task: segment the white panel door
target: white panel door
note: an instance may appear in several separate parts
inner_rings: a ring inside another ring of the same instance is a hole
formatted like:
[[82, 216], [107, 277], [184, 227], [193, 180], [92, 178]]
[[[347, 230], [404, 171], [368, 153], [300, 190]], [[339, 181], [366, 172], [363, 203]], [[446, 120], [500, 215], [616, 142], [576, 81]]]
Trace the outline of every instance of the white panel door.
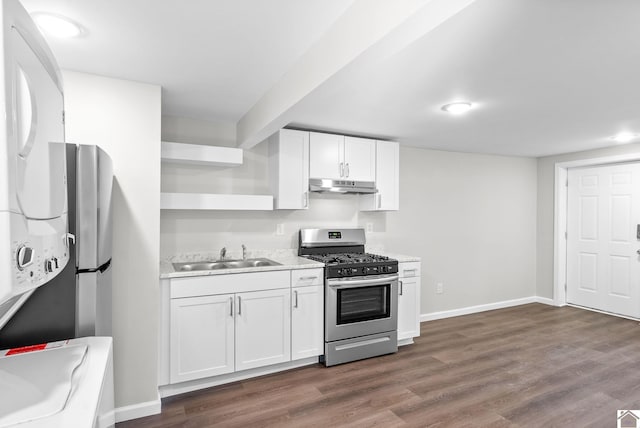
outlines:
[[295, 287], [292, 290], [292, 358], [294, 360], [317, 356], [324, 354], [324, 286], [320, 285], [313, 286]]
[[237, 303], [236, 324], [236, 371], [244, 370], [289, 361], [291, 356], [290, 289], [280, 289], [236, 294]]
[[234, 372], [234, 331], [233, 294], [206, 296], [172, 299], [170, 306], [170, 382], [174, 383]]
[[640, 243], [637, 237], [637, 226], [640, 222], [640, 164], [623, 164], [569, 170], [568, 196], [567, 255], [567, 302], [612, 313], [634, 317], [640, 317], [640, 258], [637, 252], [640, 247]]
[[345, 173], [344, 166], [344, 136], [339, 135], [309, 132], [309, 153], [310, 165], [309, 174], [310, 178], [331, 179], [342, 179]]
[[375, 181], [376, 159], [376, 151], [375, 140], [355, 137], [344, 137], [344, 178], [356, 181]]

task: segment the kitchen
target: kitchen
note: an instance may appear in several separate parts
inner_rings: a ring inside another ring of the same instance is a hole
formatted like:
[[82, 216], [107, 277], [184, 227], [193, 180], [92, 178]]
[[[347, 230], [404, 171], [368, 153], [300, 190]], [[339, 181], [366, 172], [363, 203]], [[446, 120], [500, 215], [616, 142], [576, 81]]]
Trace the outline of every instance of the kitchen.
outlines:
[[[64, 71], [68, 141], [91, 141], [103, 147], [114, 159], [114, 334], [116, 401], [123, 421], [160, 411], [157, 377], [160, 315], [159, 262], [178, 253], [209, 252], [217, 254], [222, 247], [238, 256], [244, 243], [249, 251], [280, 249], [297, 250], [299, 229], [318, 227], [372, 227], [365, 245], [419, 257], [422, 261], [422, 293], [420, 309], [422, 321], [533, 302], [553, 304], [554, 202], [554, 163], [638, 152], [638, 144], [616, 145], [607, 138], [625, 124], [631, 132], [639, 127], [627, 112], [633, 102], [609, 109], [591, 105], [590, 98], [602, 99], [602, 105], [613, 105], [613, 100], [627, 99], [638, 88], [631, 76], [638, 66], [631, 59], [609, 49], [603, 34], [618, 34], [608, 27], [590, 30], [587, 17], [575, 23], [575, 34], [545, 58], [550, 70], [540, 69], [539, 45], [547, 47], [564, 32], [562, 19], [549, 29], [548, 11], [529, 2], [509, 7], [503, 2], [477, 1], [432, 34], [446, 49], [426, 46], [441, 71], [450, 70], [451, 76], [425, 74], [443, 89], [431, 88], [420, 109], [400, 108], [411, 96], [410, 85], [393, 98], [386, 98], [380, 114], [393, 118], [424, 113], [430, 129], [419, 128], [420, 137], [409, 144], [400, 138], [399, 211], [365, 212], [358, 209], [358, 195], [310, 194], [309, 210], [240, 211], [160, 210], [160, 192], [226, 193], [256, 195], [269, 195], [268, 145], [262, 143], [243, 151], [244, 163], [231, 169], [161, 163], [161, 141], [236, 147], [237, 122], [272, 83], [246, 94], [256, 68], [240, 63], [237, 94], [218, 89], [222, 103], [245, 99], [246, 110], [190, 118], [188, 108], [166, 108], [172, 86], [131, 82], [160, 82], [140, 76], [92, 69], [87, 58], [93, 58], [77, 39], [70, 48], [52, 39], [51, 47]], [[350, 116], [338, 107], [322, 104], [328, 95], [320, 93], [308, 102], [319, 107], [312, 121], [310, 110], [301, 109], [298, 121], [310, 128], [393, 140], [397, 135], [378, 127], [385, 122], [374, 116], [365, 125], [336, 119], [327, 113], [334, 108], [336, 116]], [[448, 117], [439, 107], [463, 94], [478, 106], [463, 117]], [[532, 36], [521, 39], [523, 56], [510, 44], [497, 45], [504, 32], [515, 31], [512, 25], [527, 29]], [[574, 79], [577, 69], [610, 76], [601, 87], [612, 95], [595, 92], [596, 85]], [[624, 2], [609, 24], [633, 31], [616, 20], [634, 16], [634, 4]], [[591, 48], [577, 51], [563, 63], [562, 50], [573, 43], [582, 47], [581, 36]], [[372, 105], [365, 90], [355, 84], [353, 91], [345, 91], [345, 98], [360, 96], [364, 105]], [[611, 5], [592, 1], [588, 9], [591, 17], [606, 13]], [[561, 17], [582, 6], [570, 1], [554, 11]], [[538, 97], [524, 88], [533, 80], [545, 91]], [[481, 77], [476, 86], [464, 79], [466, 69]], [[29, 11], [47, 8], [43, 3], [23, 1]], [[116, 57], [115, 63], [136, 63], [139, 57]], [[82, 55], [65, 63], [64, 54], [75, 49]], [[152, 52], [153, 41], [141, 40], [142, 51]], [[488, 118], [491, 102], [505, 105]], [[123, 47], [123, 35], [112, 34], [115, 46]], [[328, 94], [347, 84], [336, 78]], [[219, 16], [242, 16], [232, 8]], [[59, 13], [72, 13], [71, 6], [60, 6]], [[131, 14], [145, 23], [143, 10]], [[396, 57], [399, 67], [412, 56]], [[615, 71], [608, 65], [629, 60]], [[182, 76], [182, 67], [174, 67], [170, 73]], [[253, 17], [257, 35], [261, 16]], [[368, 111], [357, 103], [350, 111]], [[620, 36], [629, 46], [636, 38]], [[567, 123], [556, 123], [554, 116], [567, 118]], [[470, 36], [476, 43], [463, 51]], [[512, 123], [513, 127], [499, 127], [496, 123]], [[489, 58], [484, 62], [476, 62], [482, 54]], [[462, 85], [462, 94], [455, 93], [456, 85]], [[266, 64], [274, 62], [256, 54]], [[518, 100], [508, 94], [523, 94]], [[447, 56], [448, 50], [462, 54]], [[548, 70], [560, 71], [562, 78]], [[286, 71], [284, 60], [279, 73]]]

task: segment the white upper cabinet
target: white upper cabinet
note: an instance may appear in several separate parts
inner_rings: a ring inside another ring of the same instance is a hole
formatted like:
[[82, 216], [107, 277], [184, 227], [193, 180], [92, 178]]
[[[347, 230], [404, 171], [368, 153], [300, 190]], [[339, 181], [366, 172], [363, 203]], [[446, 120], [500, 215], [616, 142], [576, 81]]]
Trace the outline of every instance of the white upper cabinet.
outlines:
[[344, 138], [344, 173], [343, 178], [356, 181], [374, 181], [375, 177], [376, 159], [376, 141], [368, 139], [348, 136]]
[[309, 191], [308, 187], [309, 173], [309, 131], [282, 129], [269, 138], [269, 155], [270, 185], [274, 198], [274, 209], [309, 209]]
[[339, 135], [310, 132], [310, 178], [338, 179], [342, 179], [344, 174], [344, 136]]
[[374, 181], [375, 175], [375, 140], [355, 137], [347, 137], [339, 135], [310, 132], [310, 178], [364, 181]]
[[394, 211], [399, 210], [399, 145], [397, 142], [383, 141], [376, 141], [375, 148], [376, 152], [375, 171], [375, 180], [377, 193], [373, 194], [361, 195], [360, 202], [360, 209], [363, 211]]

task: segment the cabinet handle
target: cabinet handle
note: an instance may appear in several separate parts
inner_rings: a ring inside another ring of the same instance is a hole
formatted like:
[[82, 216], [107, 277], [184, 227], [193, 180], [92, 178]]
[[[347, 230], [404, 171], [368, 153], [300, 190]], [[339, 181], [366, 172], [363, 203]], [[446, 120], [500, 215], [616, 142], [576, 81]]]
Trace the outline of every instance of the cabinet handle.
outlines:
[[344, 163], [340, 162], [342, 163], [339, 163], [339, 173], [340, 177], [343, 177], [344, 175]]
[[238, 315], [241, 315], [241, 298], [242, 297], [238, 296]]
[[402, 296], [403, 294], [403, 281], [399, 281], [399, 295]]
[[299, 281], [309, 280], [312, 280], [317, 279], [317, 276], [303, 276], [305, 277], [301, 277], [300, 276]]
[[402, 276], [406, 276], [404, 277], [411, 276], [415, 276], [417, 272], [417, 270], [415, 269], [412, 269], [408, 270], [404, 270]]
[[378, 196], [378, 202], [377, 207], [380, 208], [381, 208], [381, 202], [382, 196], [380, 193], [376, 196]]
[[298, 308], [298, 291], [296, 290], [294, 290], [294, 308]]
[[232, 318], [234, 314], [233, 307], [233, 297], [228, 298], [230, 299], [230, 315]]
[[349, 169], [349, 163], [346, 163], [346, 177], [348, 178], [350, 174]]
[[309, 199], [309, 195], [307, 190], [303, 195], [303, 205], [306, 209], [308, 207]]

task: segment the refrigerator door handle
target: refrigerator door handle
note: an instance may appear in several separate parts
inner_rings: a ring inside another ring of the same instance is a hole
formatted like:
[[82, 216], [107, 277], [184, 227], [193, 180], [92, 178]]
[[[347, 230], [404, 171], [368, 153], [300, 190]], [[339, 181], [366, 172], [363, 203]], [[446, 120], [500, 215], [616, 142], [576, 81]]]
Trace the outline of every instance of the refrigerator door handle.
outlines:
[[66, 247], [69, 248], [71, 243], [75, 245], [76, 241], [76, 238], [74, 234], [70, 233], [66, 233], [62, 235], [62, 239], [65, 244]]

